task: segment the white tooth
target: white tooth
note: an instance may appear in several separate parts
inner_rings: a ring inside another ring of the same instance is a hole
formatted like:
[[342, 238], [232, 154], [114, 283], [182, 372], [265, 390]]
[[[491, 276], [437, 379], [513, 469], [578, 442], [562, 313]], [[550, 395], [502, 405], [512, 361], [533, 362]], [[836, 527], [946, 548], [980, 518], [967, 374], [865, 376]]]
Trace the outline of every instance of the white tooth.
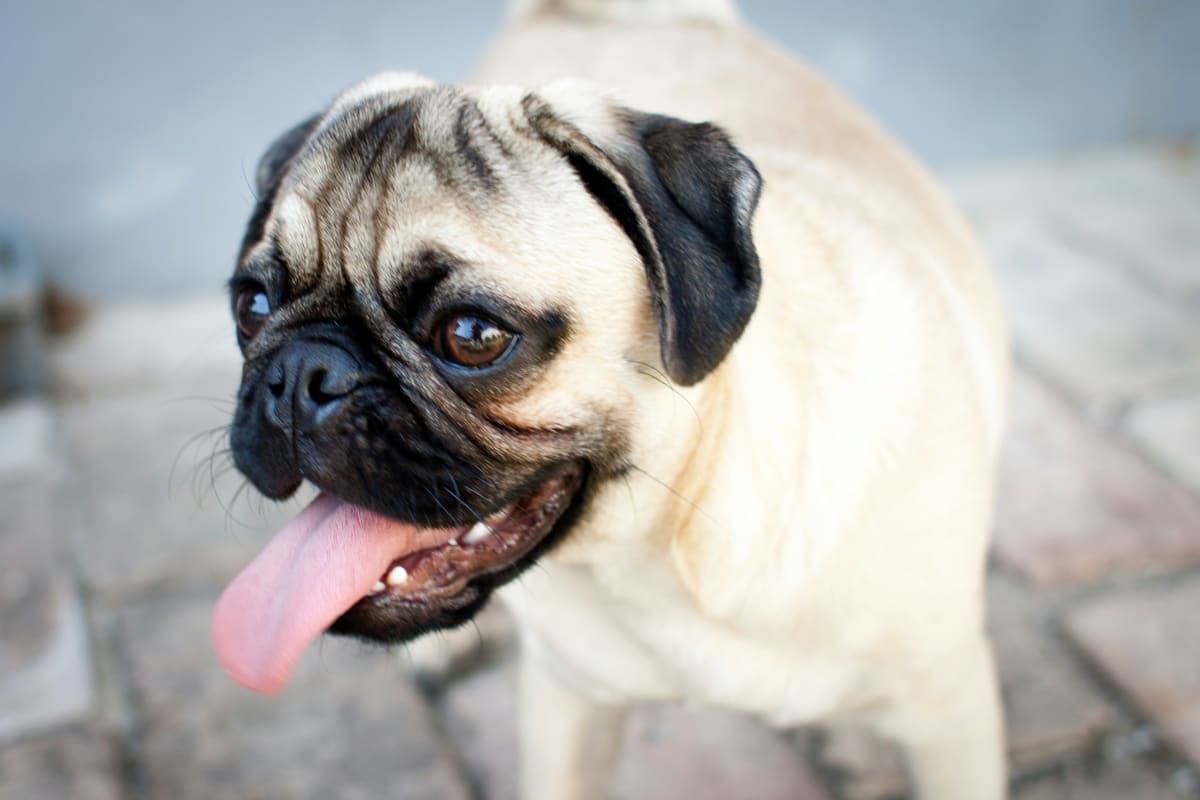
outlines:
[[390, 570], [387, 576], [387, 584], [393, 586], [401, 585], [407, 582], [408, 578], [408, 572], [403, 566], [397, 565]]
[[487, 524], [483, 522], [478, 522], [467, 533], [464, 538], [465, 544], [475, 544], [485, 539], [493, 533], [492, 528]]
[[458, 545], [458, 540], [455, 538], [450, 538], [448, 544], [453, 547], [459, 546]]
[[371, 594], [377, 594], [384, 591], [387, 588], [383, 581], [376, 581], [371, 590]]

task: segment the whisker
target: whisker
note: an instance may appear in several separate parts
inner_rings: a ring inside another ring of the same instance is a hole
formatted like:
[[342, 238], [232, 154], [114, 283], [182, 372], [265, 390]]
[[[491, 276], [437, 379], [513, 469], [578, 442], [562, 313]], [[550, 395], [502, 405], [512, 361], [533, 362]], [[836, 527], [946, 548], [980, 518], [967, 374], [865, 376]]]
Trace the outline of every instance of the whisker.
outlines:
[[[214, 442], [212, 451], [203, 463], [207, 464], [207, 471], [209, 482], [209, 493], [216, 495], [217, 491], [217, 480], [235, 466], [231, 457], [232, 451], [229, 447], [218, 449], [219, 442]], [[203, 502], [205, 496], [200, 479], [203, 473], [198, 464], [197, 469], [193, 476], [193, 498], [198, 505]], [[225, 462], [218, 468], [218, 458]]]
[[208, 495], [217, 496], [218, 492], [217, 482], [222, 478], [231, 473], [235, 472], [236, 468], [232, 462], [227, 462], [220, 467], [210, 472], [210, 482], [206, 494], [201, 494], [197, 490], [196, 497], [197, 503], [202, 503]]
[[467, 485], [466, 490], [477, 497], [485, 502], [490, 502], [488, 498], [484, 495]]
[[258, 192], [246, 171], [246, 166], [244, 160], [242, 163], [242, 174], [245, 185], [249, 193], [249, 200], [253, 203], [257, 203], [259, 199]]
[[[249, 488], [250, 484], [248, 480], [243, 479], [233, 495], [228, 506], [224, 507], [226, 512], [225, 521], [225, 532], [231, 535], [235, 534], [234, 526], [238, 526], [244, 528], [250, 527], [243, 523], [238, 522], [233, 511], [239, 497]], [[217, 496], [219, 502], [219, 494], [213, 493]]]
[[458, 488], [458, 483], [452, 474], [448, 472], [445, 474], [450, 478], [452, 485], [451, 490], [451, 495], [456, 501], [461, 506], [478, 522], [482, 523], [484, 520], [476, 510], [461, 497]]
[[[168, 473], [167, 485], [168, 497], [170, 497], [174, 487], [175, 476], [180, 462], [184, 454], [203, 439], [207, 437], [223, 437], [227, 432], [228, 428], [224, 424], [196, 433], [187, 439], [175, 455]], [[213, 445], [219, 444], [219, 440]]]
[[629, 463], [630, 468], [636, 470], [658, 484], [669, 492], [678, 499], [684, 502], [714, 525], [718, 522], [712, 517], [697, 504], [677, 491], [676, 489], [647, 471], [635, 464]]
[[216, 410], [226, 410], [234, 408], [237, 402], [236, 398], [226, 397], [220, 397], [204, 395], [185, 395], [172, 397], [163, 401], [163, 405], [173, 405], [181, 403], [202, 402], [211, 403]]
[[622, 478], [626, 487], [631, 505], [631, 512], [633, 516], [635, 528], [641, 528], [638, 519], [638, 512], [636, 506], [636, 499], [627, 473], [622, 472]]
[[633, 359], [627, 359], [632, 363], [640, 367], [639, 374], [654, 380], [667, 388], [687, 405], [694, 415], [699, 426], [703, 430], [703, 422], [696, 408], [686, 396], [681, 393], [662, 371], [648, 363]]
[[434, 490], [431, 490], [426, 486], [426, 493], [432, 498], [434, 502], [449, 520], [453, 521], [453, 516], [445, 506], [441, 502], [436, 493], [438, 486], [436, 479], [433, 479]]

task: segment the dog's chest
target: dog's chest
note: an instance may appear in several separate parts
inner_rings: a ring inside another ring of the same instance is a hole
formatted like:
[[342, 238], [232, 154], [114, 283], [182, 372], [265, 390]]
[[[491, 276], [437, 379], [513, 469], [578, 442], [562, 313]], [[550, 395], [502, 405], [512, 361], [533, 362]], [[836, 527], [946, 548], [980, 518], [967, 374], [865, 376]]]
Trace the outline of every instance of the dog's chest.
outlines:
[[579, 689], [602, 701], [685, 701], [746, 711], [777, 725], [797, 724], [825, 716], [834, 709], [855, 701], [861, 682], [856, 664], [827, 647], [812, 647], [800, 629], [795, 637], [755, 636], [703, 615], [661, 559], [609, 557], [599, 566], [584, 567], [549, 564], [503, 592], [503, 597], [535, 640], [538, 657], [553, 659], [556, 672], [563, 674]]

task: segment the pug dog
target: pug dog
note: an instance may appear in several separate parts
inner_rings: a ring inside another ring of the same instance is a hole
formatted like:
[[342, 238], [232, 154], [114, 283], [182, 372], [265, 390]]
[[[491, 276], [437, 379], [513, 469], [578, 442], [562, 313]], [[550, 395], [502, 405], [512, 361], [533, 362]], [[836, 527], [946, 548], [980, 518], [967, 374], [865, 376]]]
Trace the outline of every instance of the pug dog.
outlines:
[[919, 795], [928, 800], [993, 800], [1005, 794], [1000, 702], [983, 616], [982, 578], [1007, 369], [1007, 335], [995, 285], [966, 225], [928, 175], [869, 119], [821, 79], [739, 23], [732, 6], [718, 0], [533, 0], [519, 4], [473, 86], [456, 87], [397, 72], [369, 78], [281, 137], [260, 161], [258, 195], [230, 286], [244, 368], [230, 435], [237, 468], [268, 498], [287, 498], [306, 480], [322, 492], [233, 582], [217, 604], [212, 635], [219, 658], [235, 679], [258, 691], [279, 691], [306, 645], [324, 631], [393, 643], [464, 624], [497, 592], [514, 611], [521, 637], [519, 725], [522, 797], [555, 800], [604, 796], [626, 708], [640, 701], [683, 701], [740, 710], [781, 726], [845, 717], [866, 723], [903, 745]]

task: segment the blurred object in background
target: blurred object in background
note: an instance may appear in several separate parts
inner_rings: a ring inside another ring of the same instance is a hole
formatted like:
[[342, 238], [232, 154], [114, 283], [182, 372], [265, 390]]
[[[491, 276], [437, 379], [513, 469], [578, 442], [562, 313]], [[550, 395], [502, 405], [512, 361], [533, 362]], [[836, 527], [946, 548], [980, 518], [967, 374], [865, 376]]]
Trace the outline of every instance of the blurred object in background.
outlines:
[[[505, 13], [501, 0], [457, 0], [441, 3], [306, 0], [183, 4], [130, 0], [101, 4], [70, 0], [0, 4], [0, 93], [5, 110], [0, 136], [0, 215], [23, 221], [46, 276], [64, 289], [101, 302], [159, 297], [219, 286], [227, 277], [252, 199], [251, 178], [257, 158], [276, 135], [325, 104], [347, 84], [382, 69], [412, 69], [442, 81], [466, 81]], [[1200, 72], [1200, 4], [1193, 0], [923, 0], [898, 4], [871, 0], [741, 0], [742, 16], [840, 85], [922, 158], [940, 170], [993, 160], [1200, 132], [1197, 78]]]
[[0, 401], [19, 395], [31, 394], [42, 385], [43, 295], [42, 278], [28, 244], [14, 231], [0, 226]]

